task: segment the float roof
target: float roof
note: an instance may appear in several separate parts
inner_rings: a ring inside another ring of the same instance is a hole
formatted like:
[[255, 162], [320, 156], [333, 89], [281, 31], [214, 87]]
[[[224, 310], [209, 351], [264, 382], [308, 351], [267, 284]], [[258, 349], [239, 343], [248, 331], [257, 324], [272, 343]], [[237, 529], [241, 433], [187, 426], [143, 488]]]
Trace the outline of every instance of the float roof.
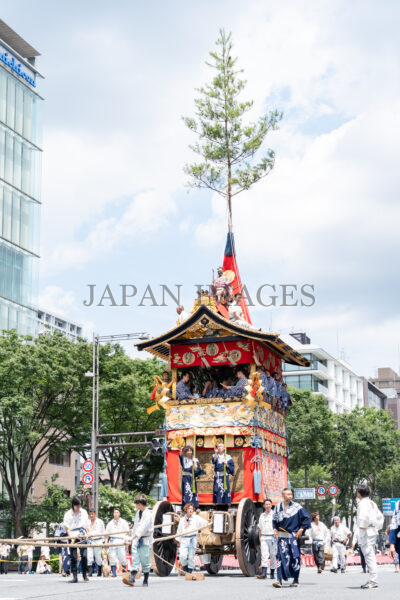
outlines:
[[191, 315], [181, 324], [157, 337], [134, 344], [140, 350], [145, 350], [166, 361], [170, 360], [171, 346], [175, 344], [190, 343], [208, 343], [212, 341], [225, 340], [229, 338], [250, 340], [258, 342], [284, 361], [291, 364], [302, 366], [310, 366], [309, 361], [280, 338], [279, 334], [261, 331], [256, 329], [240, 326], [224, 318], [217, 312], [205, 304], [202, 304], [193, 310]]

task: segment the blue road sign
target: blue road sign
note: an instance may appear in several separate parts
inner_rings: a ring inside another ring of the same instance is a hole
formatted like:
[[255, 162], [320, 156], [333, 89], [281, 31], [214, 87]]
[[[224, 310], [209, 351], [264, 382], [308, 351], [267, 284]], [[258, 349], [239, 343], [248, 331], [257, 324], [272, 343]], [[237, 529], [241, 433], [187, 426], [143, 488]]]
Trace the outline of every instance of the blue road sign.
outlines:
[[294, 499], [297, 500], [315, 499], [315, 488], [295, 488], [294, 491]]
[[399, 502], [400, 498], [383, 498], [382, 501], [382, 513], [386, 516], [393, 516], [397, 502]]

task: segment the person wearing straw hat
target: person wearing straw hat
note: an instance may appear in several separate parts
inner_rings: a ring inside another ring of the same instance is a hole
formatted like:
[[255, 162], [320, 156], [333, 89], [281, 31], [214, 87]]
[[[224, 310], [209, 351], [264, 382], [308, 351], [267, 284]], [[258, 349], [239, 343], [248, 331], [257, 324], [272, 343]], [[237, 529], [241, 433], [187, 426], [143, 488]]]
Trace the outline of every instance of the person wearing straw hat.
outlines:
[[193, 531], [203, 526], [207, 525], [207, 521], [194, 513], [195, 509], [194, 504], [190, 502], [185, 505], [183, 510], [186, 514], [180, 519], [177, 531], [180, 535], [177, 539], [180, 545], [179, 559], [185, 572], [192, 573], [195, 567], [195, 556], [198, 536], [199, 532]]
[[[63, 523], [68, 536], [72, 537], [74, 542], [76, 542], [86, 536], [89, 526], [89, 519], [87, 511], [82, 508], [82, 503], [79, 497], [74, 497], [71, 502], [72, 508], [65, 513]], [[78, 582], [77, 576], [78, 572], [78, 547], [70, 548], [71, 564], [71, 570], [73, 577], [69, 582], [74, 583]], [[84, 583], [89, 581], [87, 574], [87, 548], [81, 548], [80, 551], [82, 574]]]
[[147, 506], [147, 496], [144, 494], [139, 494], [133, 499], [136, 507], [136, 513], [132, 533], [132, 569], [129, 577], [123, 576], [123, 583], [127, 585], [134, 586], [137, 573], [138, 573], [141, 566], [144, 577], [143, 586], [147, 587], [150, 570], [150, 566], [151, 546], [153, 542], [153, 523], [152, 512]]
[[231, 495], [229, 475], [234, 475], [234, 463], [232, 457], [226, 453], [224, 442], [219, 442], [216, 447], [213, 455], [211, 461], [214, 467], [213, 498], [213, 504], [221, 509], [229, 507], [231, 503]]
[[37, 564], [36, 571], [37, 574], [51, 574], [52, 568], [47, 562], [44, 554], [41, 554], [40, 558]]

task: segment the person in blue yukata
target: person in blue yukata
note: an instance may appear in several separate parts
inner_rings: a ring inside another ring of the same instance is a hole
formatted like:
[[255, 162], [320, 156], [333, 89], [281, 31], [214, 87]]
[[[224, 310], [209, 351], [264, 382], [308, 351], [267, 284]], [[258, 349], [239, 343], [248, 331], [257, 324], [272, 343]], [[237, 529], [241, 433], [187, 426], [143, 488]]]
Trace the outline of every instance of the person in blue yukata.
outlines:
[[275, 397], [277, 400], [276, 404], [278, 408], [280, 405], [281, 400], [282, 396], [282, 389], [283, 391], [281, 379], [278, 373], [274, 372], [272, 375], [273, 379], [274, 379], [276, 388], [275, 389]]
[[400, 555], [400, 501], [398, 501], [396, 505], [395, 509], [390, 526], [389, 533], [389, 543], [390, 545], [389, 550], [390, 554], [395, 561], [396, 552], [399, 557]]
[[271, 403], [273, 398], [277, 397], [276, 396], [276, 385], [275, 380], [271, 375], [270, 371], [267, 369], [263, 370], [262, 371], [264, 377], [262, 378], [262, 382], [265, 381], [265, 386], [263, 382], [263, 386], [268, 393]]
[[245, 392], [245, 387], [248, 383], [247, 377], [244, 371], [239, 368], [236, 372], [238, 379], [237, 383], [232, 386], [228, 386], [223, 383], [221, 385], [226, 391], [226, 397], [229, 398], [235, 398], [233, 397], [239, 398], [243, 396]]
[[217, 398], [222, 398], [224, 399], [229, 397], [229, 391], [228, 391], [232, 384], [232, 380], [230, 378], [226, 378], [228, 379], [225, 379], [221, 382], [219, 387], [217, 387]]
[[285, 411], [286, 411], [293, 405], [293, 401], [291, 396], [287, 390], [287, 385], [286, 383], [282, 383], [281, 390], [280, 408], [281, 408]]
[[287, 581], [291, 576], [293, 580], [289, 587], [298, 587], [301, 561], [300, 560], [300, 552], [298, 542], [304, 531], [311, 527], [311, 521], [308, 512], [299, 504], [293, 501], [293, 493], [289, 488], [285, 488], [282, 492], [283, 501], [276, 505], [273, 515], [273, 523], [274, 533], [277, 540], [277, 581], [273, 583], [274, 587], [281, 588], [283, 580]]
[[223, 510], [230, 506], [231, 502], [231, 495], [229, 475], [234, 475], [234, 463], [232, 458], [229, 454], [225, 454], [225, 448], [224, 443], [220, 442], [216, 447], [213, 455], [211, 461], [214, 467], [213, 498], [213, 504]]
[[[193, 458], [193, 450], [192, 446], [185, 446], [179, 456], [182, 472], [182, 510], [187, 503], [192, 503], [197, 510], [199, 503], [196, 478], [200, 475], [201, 471], [199, 460], [197, 458]], [[194, 492], [193, 489], [193, 473], [195, 478], [194, 485]]]
[[213, 398], [217, 397], [218, 393], [218, 388], [216, 383], [215, 380], [209, 379], [205, 382], [205, 384], [203, 390], [202, 397], [205, 398]]
[[194, 399], [194, 397], [189, 386], [190, 376], [189, 372], [184, 372], [181, 379], [178, 383], [176, 387], [176, 396], [179, 401], [190, 399]]

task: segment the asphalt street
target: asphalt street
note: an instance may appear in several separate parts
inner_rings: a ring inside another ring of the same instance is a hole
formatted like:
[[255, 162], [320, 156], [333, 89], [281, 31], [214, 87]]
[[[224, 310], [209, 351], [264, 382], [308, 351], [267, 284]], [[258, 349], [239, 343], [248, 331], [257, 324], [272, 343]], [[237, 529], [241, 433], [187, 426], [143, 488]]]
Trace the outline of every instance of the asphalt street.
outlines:
[[318, 575], [313, 568], [302, 568], [299, 588], [290, 588], [274, 589], [270, 580], [265, 581], [245, 577], [238, 571], [221, 571], [218, 576], [206, 576], [205, 581], [185, 581], [183, 577], [173, 576], [164, 579], [151, 574], [148, 588], [142, 588], [142, 580], [139, 580], [134, 588], [123, 585], [120, 576], [116, 579], [92, 578], [88, 584], [81, 581], [77, 584], [68, 584], [67, 579], [57, 575], [31, 575], [23, 576], [11, 573], [7, 576], [0, 575], [0, 600], [19, 600], [45, 598], [79, 600], [124, 600], [134, 595], [142, 600], [156, 597], [163, 600], [238, 600], [268, 600], [277, 598], [311, 600], [329, 599], [350, 600], [373, 596], [383, 600], [391, 600], [399, 595], [400, 574], [394, 573], [394, 565], [379, 566], [379, 590], [361, 590], [360, 585], [366, 581], [366, 576], [360, 572], [360, 567], [350, 567], [347, 574], [333, 574], [329, 572]]

